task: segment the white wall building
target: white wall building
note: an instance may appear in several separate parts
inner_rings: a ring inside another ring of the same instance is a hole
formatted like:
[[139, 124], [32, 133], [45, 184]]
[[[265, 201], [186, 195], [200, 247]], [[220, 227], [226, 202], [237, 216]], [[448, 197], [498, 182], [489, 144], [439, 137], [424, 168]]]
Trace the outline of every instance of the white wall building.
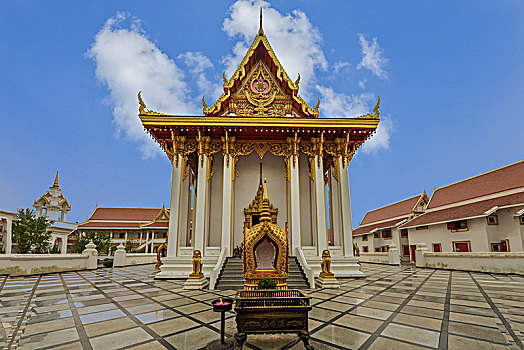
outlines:
[[17, 213], [5, 211], [0, 210], [0, 232], [2, 237], [2, 241], [1, 245], [2, 249], [5, 254], [12, 254], [12, 231], [13, 221], [17, 220]]
[[150, 253], [156, 252], [158, 247], [162, 244], [166, 242], [169, 219], [169, 210], [163, 208], [142, 208], [120, 207], [100, 207], [97, 205], [92, 213], [85, 222], [79, 223], [77, 232], [80, 234], [91, 232], [98, 233], [103, 232], [109, 234], [112, 246], [116, 247], [120, 244], [125, 245], [127, 241], [132, 241], [136, 242], [135, 252]]
[[408, 233], [407, 229], [401, 229], [398, 227], [418, 215], [422, 214], [429, 200], [428, 196], [425, 191], [423, 193], [383, 207], [367, 212], [365, 216], [357, 229], [353, 230], [353, 239], [361, 253], [387, 252], [392, 244], [399, 248], [401, 261], [409, 261], [410, 251]]
[[424, 214], [419, 216], [408, 222], [400, 225], [399, 229], [407, 229], [409, 234], [409, 243], [411, 247], [421, 242], [426, 243], [429, 251], [438, 252], [524, 252], [524, 160], [510, 164], [442, 187], [435, 189]]

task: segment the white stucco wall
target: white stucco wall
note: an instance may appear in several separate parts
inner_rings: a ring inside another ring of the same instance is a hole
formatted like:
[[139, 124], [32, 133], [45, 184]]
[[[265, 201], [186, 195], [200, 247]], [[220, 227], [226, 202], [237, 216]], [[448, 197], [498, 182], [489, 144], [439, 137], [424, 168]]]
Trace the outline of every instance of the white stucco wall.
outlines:
[[361, 251], [360, 257], [360, 261], [363, 262], [369, 262], [382, 263], [386, 264], [389, 263], [389, 259], [388, 254], [387, 252], [380, 252], [374, 253], [376, 252], [370, 253], [362, 253]]
[[210, 199], [210, 224], [207, 232], [209, 233], [206, 246], [213, 247], [220, 247], [221, 235], [222, 209], [223, 169], [223, 158], [222, 151], [214, 155], [213, 160], [212, 169], [213, 175], [210, 181], [210, 188], [211, 192]]
[[304, 154], [300, 154], [299, 159], [299, 171], [300, 193], [300, 202], [301, 224], [301, 232], [302, 246], [316, 246], [316, 240], [313, 240], [312, 223], [312, 192], [311, 181], [308, 175], [309, 169], [308, 158]]
[[[509, 273], [524, 274], [524, 253], [449, 253], [437, 253], [425, 252], [424, 257], [425, 262], [424, 266], [428, 267], [458, 270], [475, 271], [495, 273]], [[419, 261], [416, 265], [419, 266]]]
[[515, 209], [513, 208], [499, 209], [493, 214], [496, 214], [498, 219], [498, 225], [487, 225], [487, 220], [484, 218], [486, 225], [486, 229], [489, 243], [498, 243], [502, 240], [509, 239], [509, 244], [510, 252], [516, 251], [523, 252], [522, 239], [518, 217], [517, 218], [513, 217]]
[[125, 260], [125, 264], [126, 266], [143, 264], [156, 263], [157, 261], [157, 254], [155, 253], [126, 253]]
[[447, 229], [447, 223], [429, 225], [427, 229], [417, 230], [414, 228], [408, 228], [409, 242], [410, 245], [415, 245], [421, 242], [425, 243], [430, 251], [432, 251], [432, 243], [441, 243], [442, 252], [452, 252], [453, 246], [452, 241], [470, 241], [470, 248], [472, 252], [489, 252], [490, 250], [486, 233], [486, 220], [483, 216], [483, 218], [472, 219], [468, 220], [468, 230], [460, 232], [452, 232]]
[[88, 269], [88, 262], [89, 256], [86, 254], [6, 254], [4, 255], [0, 255], [0, 275], [4, 274], [8, 274], [12, 276], [18, 276], [69, 271], [82, 270]]

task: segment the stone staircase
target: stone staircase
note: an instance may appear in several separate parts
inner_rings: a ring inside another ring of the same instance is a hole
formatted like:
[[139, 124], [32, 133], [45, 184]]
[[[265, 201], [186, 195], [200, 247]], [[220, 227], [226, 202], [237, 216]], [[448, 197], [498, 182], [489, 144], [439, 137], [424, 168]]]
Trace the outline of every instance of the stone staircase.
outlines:
[[[245, 282], [243, 275], [243, 259], [241, 258], [227, 257], [217, 280], [216, 289], [243, 289]], [[289, 256], [289, 277], [287, 281], [288, 288], [293, 289], [303, 289], [310, 288], [310, 285], [296, 257]]]

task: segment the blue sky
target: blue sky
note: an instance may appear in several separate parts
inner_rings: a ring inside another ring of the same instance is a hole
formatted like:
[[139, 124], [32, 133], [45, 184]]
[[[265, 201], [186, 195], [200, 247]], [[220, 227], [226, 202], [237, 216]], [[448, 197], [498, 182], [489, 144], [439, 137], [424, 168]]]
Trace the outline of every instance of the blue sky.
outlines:
[[[0, 209], [9, 210], [29, 206], [52, 184], [56, 170], [60, 170], [60, 184], [73, 209], [68, 219], [83, 222], [97, 203], [104, 206], [160, 206], [169, 201], [171, 167], [169, 161], [146, 140], [136, 126], [136, 89], [141, 88], [148, 107], [168, 113], [201, 112], [199, 101], [204, 93], [208, 103], [212, 103], [224, 70], [230, 70], [253, 38], [258, 25], [257, 4], [246, 2], [101, 1], [85, 2], [59, 1], [4, 1], [0, 31], [0, 104], [4, 107], [1, 116]], [[292, 79], [300, 71], [302, 93], [311, 104], [320, 96], [322, 114], [351, 116], [364, 109], [372, 109], [377, 93], [382, 99], [383, 126], [382, 134], [358, 152], [351, 164], [351, 195], [354, 226], [361, 220], [366, 211], [416, 194], [523, 158], [524, 119], [521, 112], [524, 89], [524, 4], [519, 1], [394, 1], [273, 1], [265, 3], [264, 29], [277, 54]]]

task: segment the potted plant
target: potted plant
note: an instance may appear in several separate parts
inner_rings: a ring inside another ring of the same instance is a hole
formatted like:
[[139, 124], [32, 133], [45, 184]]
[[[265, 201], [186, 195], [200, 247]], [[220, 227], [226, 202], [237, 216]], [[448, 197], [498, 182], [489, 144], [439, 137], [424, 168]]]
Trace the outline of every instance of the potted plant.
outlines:
[[277, 287], [277, 282], [268, 278], [264, 278], [258, 282], [257, 285], [258, 285], [258, 289], [265, 289], [263, 290], [272, 289], [276, 289]]
[[240, 246], [236, 246], [233, 251], [234, 257], [241, 257], [242, 255], [242, 248]]

